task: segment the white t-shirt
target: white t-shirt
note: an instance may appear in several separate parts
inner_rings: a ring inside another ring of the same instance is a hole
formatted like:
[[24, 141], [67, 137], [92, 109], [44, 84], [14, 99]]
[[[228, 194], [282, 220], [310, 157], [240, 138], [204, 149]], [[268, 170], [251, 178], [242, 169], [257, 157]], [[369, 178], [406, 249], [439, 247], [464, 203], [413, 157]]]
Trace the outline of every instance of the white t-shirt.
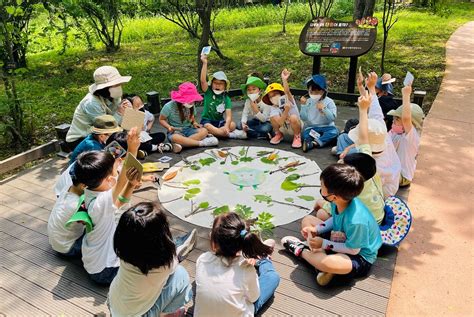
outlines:
[[246, 123], [250, 120], [255, 118], [259, 120], [263, 123], [268, 121], [270, 116], [271, 106], [268, 105], [261, 101], [257, 104], [259, 111], [261, 111], [256, 114], [255, 115], [253, 109], [252, 111], [251, 102], [248, 98], [245, 102], [242, 114], [241, 122]]
[[387, 133], [386, 142], [386, 148], [382, 153], [377, 155], [373, 155], [374, 159], [376, 160], [377, 172], [380, 176], [382, 180], [383, 193], [385, 198], [389, 196], [393, 196], [397, 193], [399, 186], [401, 167], [400, 159], [399, 159], [394, 147], [392, 140]]
[[199, 257], [196, 264], [196, 296], [194, 310], [194, 315], [207, 317], [220, 316], [254, 316], [254, 302], [260, 297], [260, 292], [257, 273], [254, 267], [248, 264], [242, 256], [234, 258], [229, 264], [226, 258], [218, 256], [211, 252], [206, 252]]
[[55, 185], [54, 190], [56, 197], [59, 197], [61, 193], [62, 193], [69, 190], [69, 189], [73, 184], [73, 182], [69, 173], [72, 167], [75, 163], [69, 165], [67, 169], [61, 174], [57, 181]]
[[116, 222], [115, 215], [118, 211], [117, 207], [113, 204], [112, 190], [101, 192], [92, 191], [87, 189], [85, 191], [85, 203], [88, 209], [88, 213], [92, 220], [94, 226], [92, 231], [88, 233], [84, 236], [82, 247], [82, 259], [84, 267], [89, 274], [93, 274], [100, 273], [103, 269], [113, 267], [119, 267], [119, 259], [116, 255], [113, 249], [113, 239], [116, 227]]
[[410, 181], [414, 180], [413, 179], [416, 168], [416, 158], [418, 151], [420, 143], [420, 137], [417, 130], [413, 126], [409, 133], [397, 134], [390, 131], [389, 133], [393, 142], [395, 148], [401, 163], [401, 175]]
[[163, 288], [169, 277], [173, 273], [177, 265], [176, 259], [169, 268], [166, 266], [151, 270], [146, 275], [141, 272], [139, 268], [131, 264], [121, 260], [119, 269], [117, 274], [110, 286], [108, 297], [112, 316], [139, 316], [144, 314], [151, 309], [160, 295]]
[[[272, 106], [274, 105], [270, 106], [270, 118], [276, 116], [281, 116], [281, 115], [283, 112], [284, 108], [280, 108], [277, 106]], [[292, 102], [291, 105], [291, 107], [288, 114], [289, 116], [292, 115], [296, 115], [300, 118], [300, 114], [297, 106], [296, 103]]]
[[72, 223], [69, 227], [65, 227], [66, 222], [72, 217], [76, 210], [79, 199], [79, 195], [66, 191], [61, 193], [57, 199], [55, 204], [49, 217], [47, 229], [49, 241], [50, 244], [55, 251], [62, 253], [68, 253], [77, 239], [84, 233], [84, 225], [77, 223]]

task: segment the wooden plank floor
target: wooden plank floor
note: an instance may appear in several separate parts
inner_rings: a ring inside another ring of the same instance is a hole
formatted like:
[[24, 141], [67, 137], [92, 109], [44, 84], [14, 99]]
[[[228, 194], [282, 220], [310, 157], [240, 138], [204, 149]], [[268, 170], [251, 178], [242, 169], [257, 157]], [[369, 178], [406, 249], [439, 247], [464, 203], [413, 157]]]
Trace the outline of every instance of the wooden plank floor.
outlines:
[[[108, 288], [98, 286], [89, 280], [79, 261], [69, 261], [57, 256], [48, 243], [47, 230], [47, 221], [55, 199], [52, 189], [57, 178], [67, 161], [58, 159], [50, 159], [42, 164], [18, 174], [0, 183], [0, 315], [12, 316], [25, 315], [110, 315], [105, 304]], [[277, 244], [273, 257], [274, 264], [281, 277], [281, 282], [273, 300], [263, 312], [264, 316], [282, 316], [287, 315], [306, 316], [347, 315], [381, 316], [385, 314], [387, 306], [396, 255], [396, 249], [383, 249], [369, 276], [346, 284], [342, 281], [328, 288], [319, 287], [315, 280], [316, 273], [314, 269], [286, 254], [279, 243], [280, 238], [286, 235], [299, 235], [299, 225], [297, 221], [277, 228], [274, 233]], [[199, 238], [196, 247], [182, 263], [194, 281], [196, 259], [201, 253], [209, 250], [209, 230], [183, 221], [169, 214], [169, 218], [173, 234], [181, 234], [194, 228], [198, 229]], [[329, 154], [329, 148], [310, 152], [306, 156], [316, 161], [322, 169], [336, 160]], [[132, 202], [157, 200], [156, 190], [152, 188], [145, 188], [134, 194]], [[233, 141], [224, 141], [221, 146], [248, 145], [266, 146], [265, 142]], [[184, 151], [185, 156], [197, 153], [200, 149]], [[354, 110], [348, 107], [346, 117], [354, 116]], [[283, 149], [288, 149], [288, 143], [277, 146]], [[171, 155], [174, 159], [172, 165], [179, 160], [179, 156]], [[192, 303], [188, 306], [192, 313]]]

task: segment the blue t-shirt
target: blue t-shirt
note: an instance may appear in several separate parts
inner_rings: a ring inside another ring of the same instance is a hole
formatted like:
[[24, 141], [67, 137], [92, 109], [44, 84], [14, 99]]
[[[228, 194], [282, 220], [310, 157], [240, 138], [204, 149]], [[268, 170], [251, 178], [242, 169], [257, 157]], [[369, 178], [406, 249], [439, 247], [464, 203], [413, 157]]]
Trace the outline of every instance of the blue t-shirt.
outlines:
[[71, 155], [69, 164], [71, 164], [76, 161], [78, 155], [85, 151], [102, 150], [106, 147], [95, 139], [93, 134], [89, 134], [84, 140], [79, 143]]
[[337, 213], [335, 204], [331, 203], [331, 214], [333, 218], [333, 230], [344, 232], [346, 236], [345, 245], [349, 248], [356, 249], [360, 249], [359, 254], [367, 261], [372, 264], [374, 263], [377, 257], [377, 252], [382, 244], [382, 241], [379, 227], [374, 217], [368, 209], [358, 198], [354, 198], [342, 213]]

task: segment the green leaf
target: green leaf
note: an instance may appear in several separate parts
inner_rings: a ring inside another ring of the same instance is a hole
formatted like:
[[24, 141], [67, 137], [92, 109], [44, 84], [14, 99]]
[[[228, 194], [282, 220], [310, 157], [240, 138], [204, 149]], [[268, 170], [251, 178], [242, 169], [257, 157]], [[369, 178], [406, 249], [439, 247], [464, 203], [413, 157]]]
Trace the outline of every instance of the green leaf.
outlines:
[[315, 197], [306, 195], [302, 195], [300, 196], [296, 196], [299, 198], [306, 201], [314, 201], [315, 199]]
[[286, 180], [289, 181], [294, 181], [299, 179], [300, 177], [300, 175], [296, 174], [292, 174], [288, 176], [284, 179]]
[[254, 160], [253, 158], [249, 157], [241, 157], [240, 160], [242, 162], [250, 162]]
[[245, 205], [237, 204], [235, 208], [235, 212], [239, 215], [246, 220], [247, 220], [251, 218], [253, 214], [253, 210], [249, 206]]
[[254, 200], [257, 202], [261, 202], [269, 204], [272, 202], [272, 197], [269, 195], [254, 195]]
[[246, 152], [245, 149], [245, 147], [241, 147], [243, 148], [239, 151], [239, 155], [241, 156], [244, 156]]
[[6, 12], [10, 15], [13, 15], [15, 12], [15, 7], [13, 6], [6, 6], [5, 8]]
[[289, 168], [285, 170], [288, 172], [293, 172], [297, 170], [296, 168], [292, 167]]
[[283, 181], [281, 185], [281, 189], [282, 189], [286, 191], [292, 191], [296, 190], [300, 187], [299, 184], [295, 183], [291, 181], [286, 180], [284, 181]]
[[210, 204], [208, 203], [210, 202], [205, 201], [207, 202], [201, 202], [198, 206], [198, 208], [203, 209], [204, 209], [208, 208]]
[[184, 186], [197, 185], [198, 185], [202, 182], [198, 179], [190, 179], [192, 180], [188, 180], [182, 183]]
[[186, 200], [188, 200], [188, 201], [195, 197], [195, 195], [187, 193], [186, 193], [183, 198]]
[[201, 189], [199, 188], [190, 188], [192, 189], [188, 189], [186, 192], [192, 195], [195, 195], [201, 192]]
[[216, 208], [213, 210], [213, 215], [216, 216], [220, 215], [221, 214], [226, 213], [230, 211], [230, 209], [228, 205], [223, 205], [223, 206]]
[[208, 157], [210, 158], [200, 159], [199, 158], [199, 163], [203, 166], [209, 166], [216, 161], [214, 158]]
[[258, 157], [265, 156], [270, 154], [274, 152], [272, 151], [258, 151], [257, 154]]
[[200, 170], [201, 167], [197, 165], [194, 165], [194, 164], [190, 166], [191, 170], [197, 171], [195, 170]]
[[266, 164], [270, 164], [275, 165], [278, 163], [278, 159], [270, 160], [266, 157], [263, 157], [259, 160], [262, 160], [260, 161]]
[[294, 199], [290, 197], [286, 197], [288, 198], [285, 198], [285, 201], [293, 203], [294, 201]]
[[232, 161], [231, 164], [234, 165], [238, 165], [239, 163], [239, 161], [235, 160], [237, 161]]

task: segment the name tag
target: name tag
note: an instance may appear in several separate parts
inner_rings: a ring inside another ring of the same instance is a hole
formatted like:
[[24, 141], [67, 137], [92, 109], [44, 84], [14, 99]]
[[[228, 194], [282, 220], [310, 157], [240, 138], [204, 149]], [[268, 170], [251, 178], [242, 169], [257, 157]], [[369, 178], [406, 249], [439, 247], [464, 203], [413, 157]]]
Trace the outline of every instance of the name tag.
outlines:
[[318, 139], [320, 136], [320, 134], [314, 130], [312, 129], [311, 128], [309, 135], [315, 139]]
[[217, 112], [222, 113], [225, 111], [225, 107], [224, 103], [219, 104], [216, 108]]

